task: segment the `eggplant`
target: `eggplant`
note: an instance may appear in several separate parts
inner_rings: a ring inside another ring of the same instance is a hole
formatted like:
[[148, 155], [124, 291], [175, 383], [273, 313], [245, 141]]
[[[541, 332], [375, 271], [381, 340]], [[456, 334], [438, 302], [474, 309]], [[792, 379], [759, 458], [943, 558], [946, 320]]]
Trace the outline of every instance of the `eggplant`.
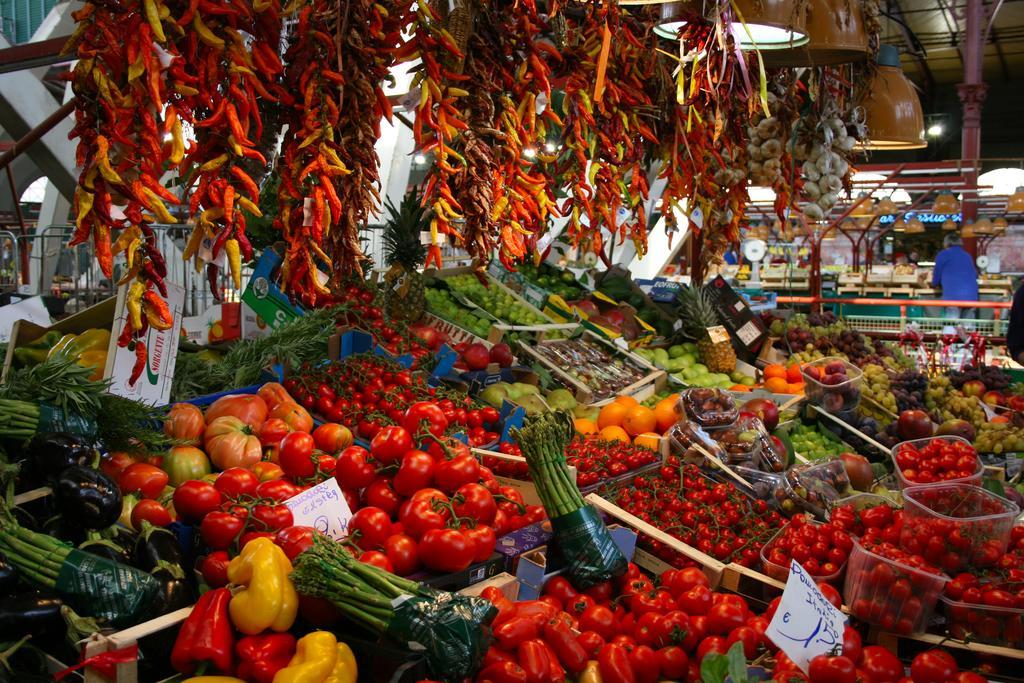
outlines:
[[62, 515], [57, 515], [48, 519], [43, 523], [41, 531], [46, 534], [72, 545], [77, 546], [87, 540], [86, 530], [71, 521]]
[[61, 610], [63, 603], [55, 594], [43, 591], [28, 591], [14, 594], [0, 600], [0, 642], [19, 640], [26, 635], [33, 636], [34, 641], [45, 642], [50, 639], [63, 640], [67, 629]]
[[53, 485], [53, 493], [57, 510], [64, 517], [82, 528], [97, 530], [109, 527], [117, 521], [121, 513], [122, 505], [122, 495], [116, 483], [103, 472], [79, 465], [72, 465], [59, 474]]
[[182, 549], [175, 534], [170, 530], [145, 523], [135, 542], [133, 562], [134, 566], [145, 571], [150, 571], [169, 566], [181, 568], [186, 564]]
[[96, 453], [92, 446], [75, 435], [59, 432], [43, 432], [35, 435], [26, 446], [24, 453], [29, 468], [34, 469], [39, 478], [52, 480], [60, 475], [64, 470], [73, 465], [84, 466], [92, 462]]

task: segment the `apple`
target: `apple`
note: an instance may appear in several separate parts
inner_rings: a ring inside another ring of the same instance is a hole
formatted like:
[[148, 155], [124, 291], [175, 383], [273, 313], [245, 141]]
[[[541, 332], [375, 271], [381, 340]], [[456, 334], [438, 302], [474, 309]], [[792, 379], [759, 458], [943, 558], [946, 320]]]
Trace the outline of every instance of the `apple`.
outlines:
[[511, 366], [514, 359], [509, 345], [505, 343], [497, 343], [490, 349], [489, 356], [490, 361], [496, 363], [503, 368], [507, 368]]
[[605, 319], [609, 322], [616, 328], [621, 328], [624, 326], [626, 318], [622, 311], [618, 309], [610, 309], [604, 315]]
[[442, 343], [437, 329], [430, 325], [426, 324], [415, 324], [409, 326], [409, 332], [413, 337], [418, 339], [428, 348], [435, 351]]
[[770, 399], [764, 398], [757, 398], [747, 401], [740, 410], [752, 413], [760, 418], [769, 432], [773, 431], [777, 428], [779, 421], [779, 412], [775, 402]]
[[1020, 412], [1024, 412], [1024, 396], [1014, 394], [1008, 397], [1007, 402], [1007, 406], [1012, 410]]
[[904, 410], [899, 414], [897, 422], [897, 433], [902, 440], [910, 440], [926, 438], [933, 436], [933, 424], [927, 413], [921, 410]]
[[966, 396], [982, 397], [988, 389], [985, 384], [979, 380], [969, 380], [963, 384], [961, 391]]
[[474, 343], [468, 345], [462, 355], [463, 360], [470, 370], [485, 370], [490, 362], [490, 352], [484, 344], [478, 343]]
[[845, 452], [840, 455], [840, 459], [843, 464], [852, 487], [859, 491], [866, 491], [870, 490], [874, 478], [871, 466], [867, 458], [860, 454], [849, 452]]
[[969, 441], [973, 442], [976, 435], [976, 430], [972, 424], [962, 419], [950, 419], [942, 423], [936, 431], [936, 435], [941, 436], [959, 436]]
[[992, 390], [994, 391], [988, 391], [982, 396], [982, 400], [987, 404], [993, 406], [1001, 406], [1005, 405], [1005, 398], [1001, 392]]
[[584, 299], [586, 300], [581, 300], [572, 304], [586, 319], [593, 315], [596, 315], [600, 312], [597, 306], [594, 302]]

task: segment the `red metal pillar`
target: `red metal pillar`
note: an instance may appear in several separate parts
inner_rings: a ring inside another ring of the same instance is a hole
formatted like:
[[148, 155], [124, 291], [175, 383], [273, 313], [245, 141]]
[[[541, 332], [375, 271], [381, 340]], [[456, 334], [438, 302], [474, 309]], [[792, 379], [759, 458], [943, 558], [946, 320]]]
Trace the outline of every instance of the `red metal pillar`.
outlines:
[[[964, 221], [977, 217], [977, 198], [976, 191], [981, 151], [981, 113], [988, 86], [983, 82], [982, 66], [984, 46], [985, 10], [982, 0], [967, 0], [964, 10], [965, 28], [965, 41], [963, 50], [964, 70], [964, 81], [957, 85], [958, 95], [962, 105], [962, 161], [971, 167], [964, 172], [966, 190], [961, 203]], [[975, 238], [965, 238], [964, 243], [965, 249], [974, 257], [977, 247]]]

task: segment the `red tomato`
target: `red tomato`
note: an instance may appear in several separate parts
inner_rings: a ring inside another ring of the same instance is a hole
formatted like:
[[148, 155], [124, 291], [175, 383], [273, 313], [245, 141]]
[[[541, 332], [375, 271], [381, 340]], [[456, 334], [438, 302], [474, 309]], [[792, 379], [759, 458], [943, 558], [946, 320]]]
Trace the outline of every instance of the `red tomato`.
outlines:
[[270, 498], [281, 504], [301, 491], [299, 487], [289, 481], [281, 479], [262, 482], [257, 486], [255, 496], [263, 498]]
[[312, 527], [304, 526], [290, 526], [279, 530], [274, 539], [274, 543], [282, 549], [289, 560], [293, 560], [300, 554], [312, 546], [314, 536], [316, 532]]
[[370, 454], [366, 449], [359, 446], [349, 446], [338, 456], [335, 471], [335, 476], [341, 488], [358, 489], [364, 488], [374, 481], [376, 474], [375, 466], [370, 459]]
[[349, 521], [349, 528], [350, 537], [356, 545], [365, 550], [380, 548], [391, 534], [392, 525], [389, 515], [382, 509], [375, 507], [364, 507], [356, 512]]
[[863, 646], [859, 668], [866, 677], [869, 683], [894, 683], [904, 677], [904, 669], [903, 665], [894, 653], [884, 647], [875, 645]]
[[173, 505], [178, 516], [187, 523], [192, 524], [200, 522], [205, 515], [217, 509], [222, 504], [222, 497], [220, 493], [213, 485], [208, 482], [196, 480], [191, 480], [185, 482], [176, 488], [173, 495]]
[[292, 526], [294, 520], [291, 510], [283, 504], [276, 503], [274, 504], [259, 504], [254, 506], [251, 511], [251, 515], [248, 524], [250, 529], [257, 531], [277, 531]]
[[312, 436], [303, 432], [290, 432], [280, 441], [279, 454], [279, 463], [286, 475], [295, 479], [305, 479], [313, 476], [315, 472], [315, 461], [313, 454], [315, 442]]
[[401, 464], [398, 471], [395, 475], [392, 485], [397, 493], [404, 496], [410, 496], [417, 491], [433, 485], [435, 466], [435, 460], [430, 454], [420, 450], [409, 450], [401, 458]]
[[712, 653], [721, 654], [725, 654], [728, 649], [728, 644], [725, 638], [718, 636], [710, 636], [702, 640], [698, 646], [695, 658], [697, 662], [702, 662], [707, 655]]
[[918, 654], [911, 662], [910, 673], [913, 683], [946, 683], [954, 678], [957, 674], [959, 669], [953, 657], [945, 650], [933, 649]]
[[260, 443], [264, 446], [276, 446], [291, 431], [289, 426], [281, 418], [271, 418], [264, 422], [259, 431], [259, 437]]
[[471, 540], [475, 547], [475, 551], [473, 557], [473, 562], [477, 563], [486, 561], [494, 551], [497, 541], [497, 537], [493, 528], [485, 524], [478, 524], [477, 526], [463, 529], [462, 533]]
[[381, 462], [386, 464], [397, 461], [402, 458], [404, 454], [414, 448], [414, 443], [409, 431], [402, 427], [391, 425], [382, 428], [372, 439], [370, 450], [374, 458]]
[[743, 647], [744, 655], [748, 660], [754, 659], [760, 642], [760, 637], [757, 631], [749, 626], [742, 626], [732, 630], [727, 637], [727, 642], [730, 647], [737, 642], [741, 642]]
[[158, 467], [144, 463], [133, 463], [125, 468], [118, 477], [118, 485], [123, 493], [139, 493], [145, 498], [155, 499], [162, 493], [169, 480], [169, 475]]
[[420, 559], [425, 567], [441, 572], [452, 573], [461, 571], [470, 565], [474, 557], [475, 551], [474, 542], [461, 532], [453, 529], [431, 529], [421, 536], [418, 547]]
[[697, 615], [706, 615], [712, 607], [712, 591], [705, 585], [698, 585], [678, 596], [677, 597], [677, 603], [680, 609], [692, 616]]
[[579, 594], [568, 580], [560, 575], [552, 578], [544, 585], [543, 595], [550, 595], [558, 600], [568, 612], [569, 606], [572, 602]]
[[424, 428], [436, 437], [441, 437], [447, 428], [449, 422], [442, 409], [433, 402], [423, 401], [412, 404], [408, 409], [402, 419], [402, 426], [413, 436], [420, 434]]
[[283, 470], [275, 462], [265, 461], [254, 463], [250, 468], [253, 474], [258, 478], [259, 482], [271, 481], [282, 478], [284, 474]]
[[818, 655], [809, 662], [808, 673], [811, 683], [856, 683], [856, 669], [853, 661], [845, 656], [838, 656]]
[[853, 627], [847, 624], [844, 628], [842, 655], [852, 660], [855, 664], [860, 662], [863, 650], [861, 637], [859, 632]]
[[363, 492], [363, 498], [365, 505], [383, 509], [389, 515], [393, 515], [398, 511], [400, 500], [389, 479], [381, 477], [372, 482]]
[[137, 530], [141, 530], [143, 520], [157, 527], [164, 527], [170, 524], [172, 520], [169, 512], [162, 504], [155, 500], [145, 499], [138, 502], [132, 509], [130, 518], [132, 527]]
[[452, 499], [456, 515], [460, 517], [468, 517], [474, 519], [478, 524], [487, 525], [492, 523], [497, 512], [497, 505], [491, 492], [481, 484], [475, 483], [467, 483], [458, 488]]
[[659, 649], [657, 653], [660, 669], [662, 679], [677, 680], [684, 680], [689, 667], [689, 658], [685, 650], [677, 646], [670, 646]]
[[479, 461], [468, 452], [438, 463], [434, 472], [434, 479], [437, 487], [449, 494], [453, 493], [463, 485], [476, 482], [479, 478], [480, 470]]
[[227, 567], [229, 563], [230, 559], [227, 552], [223, 550], [217, 550], [209, 553], [203, 557], [199, 568], [205, 582], [212, 588], [218, 588], [228, 584]]
[[235, 500], [242, 496], [254, 496], [260, 483], [259, 479], [254, 473], [247, 469], [236, 467], [225, 470], [218, 475], [213, 485], [225, 498]]
[[211, 548], [217, 550], [226, 550], [242, 531], [245, 524], [244, 520], [227, 512], [217, 511], [212, 511], [203, 518], [200, 524], [200, 533], [204, 543]]
[[707, 613], [708, 625], [709, 632], [715, 635], [724, 635], [736, 628], [744, 626], [748, 615], [748, 611], [745, 605], [730, 601], [722, 600], [718, 604], [714, 604]]
[[673, 597], [677, 598], [684, 593], [697, 586], [709, 586], [709, 582], [705, 574], [698, 567], [690, 567], [679, 570], [669, 570], [663, 573], [661, 577], [661, 585], [665, 587], [672, 593]]
[[818, 587], [821, 591], [824, 597], [833, 605], [838, 608], [842, 608], [842, 598], [836, 588], [829, 584], [824, 582], [818, 582]]
[[617, 627], [614, 614], [609, 608], [603, 605], [592, 605], [585, 610], [579, 617], [579, 630], [584, 631], [593, 631], [606, 641], [610, 641], [617, 634]]
[[315, 429], [312, 434], [317, 448], [332, 455], [352, 445], [353, 436], [350, 430], [345, 426], [331, 422], [323, 424]]
[[375, 551], [365, 551], [359, 555], [359, 561], [370, 565], [375, 566], [388, 572], [394, 573], [394, 569], [391, 564], [388, 558], [383, 552]]
[[419, 570], [421, 565], [419, 560], [417, 542], [407, 534], [393, 534], [387, 538], [384, 544], [385, 553], [393, 568], [394, 573], [400, 576], [407, 576]]

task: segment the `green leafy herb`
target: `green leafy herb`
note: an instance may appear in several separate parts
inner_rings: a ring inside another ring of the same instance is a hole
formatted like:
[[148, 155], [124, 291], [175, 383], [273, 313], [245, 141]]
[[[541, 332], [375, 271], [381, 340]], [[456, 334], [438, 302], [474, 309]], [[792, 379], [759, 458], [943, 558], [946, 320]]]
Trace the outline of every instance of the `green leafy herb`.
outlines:
[[79, 366], [74, 359], [57, 355], [35, 366], [11, 370], [5, 384], [0, 387], [0, 398], [40, 403], [45, 402], [67, 411], [94, 418], [101, 410], [101, 397], [105, 395], [109, 385], [108, 381], [95, 382], [89, 379], [94, 369]]

